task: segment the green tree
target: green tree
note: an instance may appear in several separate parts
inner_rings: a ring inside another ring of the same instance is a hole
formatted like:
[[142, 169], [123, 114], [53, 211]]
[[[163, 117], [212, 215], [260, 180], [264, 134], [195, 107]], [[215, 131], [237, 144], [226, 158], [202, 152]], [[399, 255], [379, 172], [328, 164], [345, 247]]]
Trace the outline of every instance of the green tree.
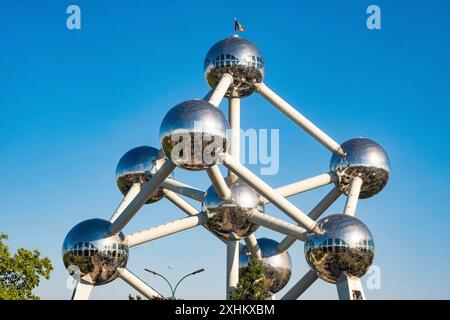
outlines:
[[18, 249], [16, 253], [11, 257], [8, 247], [2, 241], [8, 239], [8, 235], [0, 233], [0, 300], [37, 300], [40, 298], [33, 294], [32, 290], [39, 285], [41, 276], [48, 280], [53, 267], [51, 262], [48, 257], [41, 258], [39, 250], [30, 251], [23, 248]]
[[267, 298], [268, 294], [265, 288], [264, 283], [265, 281], [264, 266], [262, 261], [255, 259], [250, 259], [249, 263], [246, 268], [242, 271], [236, 289], [231, 292], [230, 297], [231, 300], [263, 300]]
[[142, 300], [142, 297], [140, 295], [136, 295], [135, 297], [130, 294], [129, 293], [128, 299], [131, 300]]

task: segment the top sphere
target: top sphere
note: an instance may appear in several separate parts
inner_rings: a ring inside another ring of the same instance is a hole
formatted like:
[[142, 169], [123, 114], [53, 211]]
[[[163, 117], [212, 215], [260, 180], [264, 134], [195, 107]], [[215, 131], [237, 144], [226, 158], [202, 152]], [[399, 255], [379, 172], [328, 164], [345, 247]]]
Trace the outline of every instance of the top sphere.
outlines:
[[354, 138], [343, 143], [341, 146], [345, 153], [345, 158], [336, 153], [333, 154], [330, 163], [330, 170], [335, 172], [339, 178], [336, 184], [344, 194], [348, 195], [350, 184], [354, 177], [360, 177], [363, 181], [359, 197], [361, 199], [370, 197], [381, 191], [387, 183], [390, 173], [390, 160], [384, 149], [380, 145], [373, 141], [365, 138]]
[[359, 278], [365, 274], [372, 263], [375, 249], [372, 235], [365, 224], [355, 217], [342, 214], [336, 214], [323, 218], [318, 223], [319, 227], [323, 230], [322, 234], [309, 233], [304, 249], [307, 262], [312, 269], [317, 272], [318, 277], [330, 283], [336, 283], [342, 275]]
[[162, 148], [167, 157], [171, 159], [176, 166], [190, 170], [203, 170], [215, 164], [219, 153], [226, 151], [228, 141], [227, 136], [229, 125], [228, 121], [220, 109], [203, 100], [190, 100], [181, 103], [169, 110], [162, 121], [160, 128], [160, 139]]
[[206, 80], [211, 87], [215, 88], [224, 73], [228, 73], [233, 76], [233, 82], [230, 86], [226, 94], [227, 97], [244, 97], [250, 95], [254, 90], [254, 84], [263, 82], [264, 75], [264, 64], [263, 57], [258, 48], [251, 42], [237, 36], [233, 36], [222, 40], [213, 45], [207, 54], [204, 63], [204, 71]]
[[128, 246], [123, 243], [124, 237], [123, 233], [115, 234], [111, 234], [109, 230], [111, 222], [101, 219], [89, 219], [78, 224], [69, 231], [64, 241], [62, 251], [64, 264], [70, 273], [77, 273], [82, 280], [94, 285], [99, 285], [107, 283], [116, 279], [119, 275], [118, 268], [125, 268], [127, 262], [129, 250]]
[[[259, 238], [257, 242], [261, 250], [263, 261], [265, 277], [265, 288], [273, 294], [277, 293], [284, 288], [290, 279], [292, 271], [292, 264], [290, 256], [287, 251], [279, 252], [278, 247], [279, 243], [274, 240], [266, 238]], [[249, 263], [250, 253], [247, 245], [244, 245], [240, 253], [240, 273], [242, 273]]]
[[[122, 156], [117, 165], [116, 170], [116, 180], [119, 188], [123, 195], [126, 195], [129, 191], [133, 184], [137, 183], [142, 184], [148, 181], [156, 172], [164, 162], [165, 156], [163, 152], [155, 148], [148, 146], [141, 146], [130, 150]], [[151, 203], [160, 200], [163, 196], [162, 190], [159, 188], [150, 198], [146, 203]]]

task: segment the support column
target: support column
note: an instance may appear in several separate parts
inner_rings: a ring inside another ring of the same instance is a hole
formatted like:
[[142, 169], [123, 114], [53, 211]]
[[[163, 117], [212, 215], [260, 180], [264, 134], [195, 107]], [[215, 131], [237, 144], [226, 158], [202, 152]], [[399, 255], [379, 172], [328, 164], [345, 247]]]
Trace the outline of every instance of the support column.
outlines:
[[[229, 104], [228, 108], [229, 116], [229, 121], [231, 130], [230, 143], [230, 154], [236, 161], [240, 162], [240, 98], [229, 98]], [[237, 176], [228, 169], [228, 174], [232, 182], [234, 182], [237, 180]]]
[[239, 241], [235, 240], [232, 240], [227, 242], [227, 301], [230, 294], [237, 286], [239, 279]]
[[342, 275], [338, 280], [336, 284], [338, 293], [339, 300], [366, 300], [366, 299], [360, 279], [347, 277], [346, 275]]
[[79, 280], [76, 286], [72, 295], [72, 300], [88, 300], [91, 292], [93, 288], [93, 285], [83, 281], [84, 280]]

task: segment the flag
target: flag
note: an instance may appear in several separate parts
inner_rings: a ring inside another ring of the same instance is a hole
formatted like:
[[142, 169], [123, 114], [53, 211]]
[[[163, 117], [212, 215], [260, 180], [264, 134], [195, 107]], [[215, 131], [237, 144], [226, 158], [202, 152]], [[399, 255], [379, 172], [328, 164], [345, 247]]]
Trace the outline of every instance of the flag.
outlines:
[[237, 18], [234, 18], [234, 30], [244, 31], [244, 27], [235, 19]]

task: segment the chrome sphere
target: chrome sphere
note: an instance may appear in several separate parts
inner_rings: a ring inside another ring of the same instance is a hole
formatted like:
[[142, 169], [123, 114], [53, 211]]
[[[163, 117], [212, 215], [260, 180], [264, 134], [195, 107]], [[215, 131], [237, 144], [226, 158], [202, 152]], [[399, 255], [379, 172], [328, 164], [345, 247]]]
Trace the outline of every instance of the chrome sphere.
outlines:
[[233, 83], [229, 88], [226, 95], [229, 97], [244, 97], [250, 95], [254, 90], [254, 84], [263, 82], [264, 75], [264, 63], [262, 55], [257, 47], [249, 41], [235, 35], [222, 40], [213, 45], [207, 54], [204, 63], [204, 71], [206, 80], [211, 87], [215, 88], [224, 73], [230, 73], [233, 77]]
[[232, 184], [228, 178], [226, 180], [231, 191], [231, 195], [229, 199], [222, 200], [217, 193], [214, 186], [209, 187], [205, 195], [202, 205], [202, 210], [206, 213], [208, 217], [206, 225], [209, 229], [220, 237], [226, 240], [241, 239], [253, 233], [259, 226], [249, 221], [248, 214], [255, 209], [264, 213], [264, 205], [260, 199], [260, 195], [252, 188], [242, 181], [238, 180]]
[[354, 217], [342, 214], [337, 214], [326, 217], [318, 222], [319, 227], [323, 229], [323, 234], [319, 235], [312, 233], [308, 234], [308, 238], [304, 249], [307, 262], [312, 269], [317, 272], [318, 277], [330, 283], [336, 283], [342, 274], [346, 274], [347, 276], [360, 278], [366, 273], [373, 261], [375, 248], [372, 236], [367, 226], [358, 219]]
[[344, 142], [341, 146], [346, 154], [344, 157], [334, 152], [330, 162], [330, 170], [335, 172], [339, 178], [336, 184], [344, 194], [348, 195], [349, 189], [351, 182], [354, 177], [360, 177], [363, 182], [361, 189], [359, 199], [371, 197], [381, 191], [387, 183], [390, 173], [390, 161], [388, 156], [382, 147], [374, 141], [364, 138], [356, 138]]
[[113, 234], [109, 233], [110, 222], [102, 219], [89, 219], [78, 224], [69, 231], [64, 241], [62, 251], [64, 265], [70, 273], [75, 272], [85, 281], [94, 285], [99, 285], [107, 283], [116, 279], [119, 275], [117, 269], [126, 267], [129, 250], [128, 246], [123, 243], [124, 237], [123, 233]]
[[[117, 164], [116, 171], [116, 180], [119, 188], [123, 195], [127, 194], [133, 184], [137, 183], [142, 184], [148, 181], [156, 172], [164, 162], [165, 156], [163, 152], [155, 148], [148, 146], [142, 146], [132, 149], [124, 154]], [[152, 203], [158, 201], [163, 197], [163, 193], [160, 187], [150, 198], [146, 203]]]
[[[273, 294], [277, 293], [284, 288], [290, 279], [292, 271], [292, 264], [290, 256], [287, 251], [279, 252], [278, 247], [279, 243], [275, 240], [264, 238], [257, 239], [257, 241], [261, 250], [263, 261], [265, 276], [265, 288]], [[242, 275], [249, 262], [251, 252], [245, 244], [240, 252], [240, 272]]]
[[217, 154], [226, 151], [228, 139], [227, 138], [227, 131], [229, 128], [229, 124], [222, 111], [206, 101], [200, 100], [190, 100], [181, 103], [172, 108], [165, 116], [161, 123], [160, 132], [160, 137], [162, 148], [167, 157], [171, 159], [176, 166], [190, 170], [203, 170], [215, 164], [217, 160]]

